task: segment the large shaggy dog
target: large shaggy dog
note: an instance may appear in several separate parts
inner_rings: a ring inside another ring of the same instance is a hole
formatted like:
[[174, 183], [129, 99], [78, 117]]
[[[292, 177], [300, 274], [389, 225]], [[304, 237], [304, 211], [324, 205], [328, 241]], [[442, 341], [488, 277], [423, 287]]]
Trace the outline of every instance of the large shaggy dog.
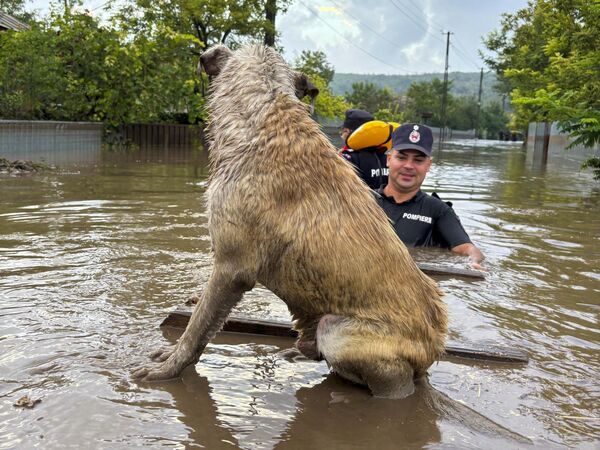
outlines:
[[232, 52], [222, 45], [207, 50], [200, 63], [212, 79], [208, 104], [210, 115], [209, 131], [211, 170], [207, 195], [210, 234], [214, 253], [213, 271], [187, 328], [173, 349], [157, 351], [153, 357], [161, 364], [140, 368], [133, 376], [148, 381], [175, 377], [187, 366], [197, 362], [207, 343], [221, 327], [233, 306], [258, 282], [270, 289], [287, 304], [300, 334], [298, 348], [308, 356], [325, 359], [334, 372], [354, 382], [368, 386], [374, 395], [398, 398], [408, 396], [414, 389], [413, 379], [422, 376], [443, 351], [447, 324], [447, 312], [435, 283], [418, 269], [373, 198], [372, 192], [361, 182], [351, 166], [336, 155], [336, 150], [309, 115], [307, 107], [297, 99], [296, 91], [302, 91], [302, 81], [272, 48], [251, 45]]

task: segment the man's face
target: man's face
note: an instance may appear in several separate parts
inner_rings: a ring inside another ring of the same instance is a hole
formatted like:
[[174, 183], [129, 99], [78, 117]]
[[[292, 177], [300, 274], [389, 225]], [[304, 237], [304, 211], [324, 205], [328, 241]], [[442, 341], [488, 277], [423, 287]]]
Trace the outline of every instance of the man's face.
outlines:
[[431, 158], [417, 150], [408, 149], [399, 151], [393, 150], [387, 157], [387, 163], [389, 170], [389, 181], [394, 189], [399, 192], [411, 192], [420, 188], [431, 166]]
[[340, 137], [342, 140], [345, 145], [347, 139], [353, 131], [348, 128], [342, 128], [340, 132]]

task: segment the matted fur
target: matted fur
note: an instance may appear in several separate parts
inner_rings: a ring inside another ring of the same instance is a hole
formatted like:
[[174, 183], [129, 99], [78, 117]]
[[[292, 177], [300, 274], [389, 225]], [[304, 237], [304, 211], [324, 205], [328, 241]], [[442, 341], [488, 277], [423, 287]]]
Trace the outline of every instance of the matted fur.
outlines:
[[[327, 334], [347, 343], [342, 347], [326, 344], [332, 339], [322, 339], [320, 351], [336, 371], [336, 361], [351, 362], [353, 366], [408, 361], [418, 377], [443, 353], [447, 322], [447, 312], [436, 284], [418, 269], [370, 191], [347, 162], [336, 154], [336, 150], [309, 115], [306, 105], [294, 96], [293, 72], [273, 49], [261, 46], [248, 46], [233, 52], [211, 84], [208, 105], [211, 172], [207, 194], [210, 232], [216, 265], [210, 283], [222, 296], [228, 282], [239, 295], [220, 301], [206, 293], [186, 331], [201, 341], [194, 344], [184, 335], [170, 360], [184, 361], [183, 350], [193, 345], [196, 359], [243, 292], [259, 282], [277, 294], [287, 305], [304, 340], [314, 340], [319, 319], [327, 314], [345, 317], [344, 326]], [[207, 325], [209, 321], [221, 322], [217, 326]]]

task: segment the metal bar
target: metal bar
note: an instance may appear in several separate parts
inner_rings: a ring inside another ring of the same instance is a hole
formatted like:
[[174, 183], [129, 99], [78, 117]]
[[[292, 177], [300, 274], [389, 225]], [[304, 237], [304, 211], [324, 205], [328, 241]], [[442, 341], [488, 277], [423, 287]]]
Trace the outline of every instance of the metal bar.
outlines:
[[[529, 359], [526, 353], [516, 349], [493, 345], [481, 345], [471, 344], [467, 346], [457, 343], [447, 343], [445, 354], [449, 356], [495, 362], [522, 363], [527, 363]], [[235, 316], [230, 316], [224, 325], [221, 331], [293, 338], [297, 337], [297, 332], [293, 330], [291, 323], [258, 319], [251, 319]], [[160, 326], [165, 327], [186, 328], [192, 313], [190, 309], [178, 308], [170, 313]]]
[[417, 265], [421, 271], [425, 273], [430, 275], [451, 276], [457, 276], [470, 278], [485, 279], [486, 273], [482, 271], [472, 269], [462, 268], [458, 268], [450, 266], [445, 266], [436, 264], [426, 263], [417, 263]]

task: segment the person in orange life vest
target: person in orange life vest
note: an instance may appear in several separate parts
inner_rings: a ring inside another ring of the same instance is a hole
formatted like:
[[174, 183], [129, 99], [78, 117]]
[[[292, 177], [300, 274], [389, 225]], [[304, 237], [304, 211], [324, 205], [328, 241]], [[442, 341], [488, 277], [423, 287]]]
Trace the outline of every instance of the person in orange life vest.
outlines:
[[347, 145], [347, 140], [354, 130], [355, 130], [365, 123], [369, 122], [374, 120], [374, 116], [370, 113], [366, 111], [358, 109], [348, 109], [345, 113], [345, 117], [340, 133], [340, 138], [342, 139], [343, 145], [340, 151], [344, 151], [350, 149]]
[[349, 161], [356, 169], [360, 177], [370, 188], [375, 190], [387, 183], [387, 176], [388, 170], [386, 164], [385, 148], [375, 147], [370, 147], [357, 150], [348, 147], [348, 140], [352, 133], [364, 124], [374, 120], [374, 118], [369, 112], [358, 109], [348, 109], [345, 114], [345, 118], [340, 135], [344, 143], [340, 155]]

